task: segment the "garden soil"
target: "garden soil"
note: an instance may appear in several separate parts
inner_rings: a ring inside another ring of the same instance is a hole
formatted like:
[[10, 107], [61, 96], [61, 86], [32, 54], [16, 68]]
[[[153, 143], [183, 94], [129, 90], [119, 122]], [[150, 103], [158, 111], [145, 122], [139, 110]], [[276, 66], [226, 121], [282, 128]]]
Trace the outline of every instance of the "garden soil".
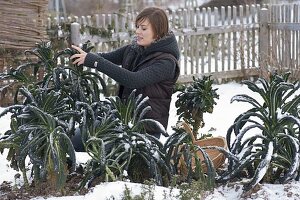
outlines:
[[[78, 191], [78, 187], [83, 178], [83, 175], [79, 173], [74, 172], [67, 177], [67, 180], [63, 190], [62, 191], [58, 191], [49, 185], [48, 183], [44, 182], [37, 184], [31, 183], [29, 187], [22, 186], [20, 187], [14, 186], [12, 182], [8, 182], [4, 181], [0, 186], [0, 199], [3, 200], [29, 200], [35, 197], [51, 197], [68, 196], [79, 195], [83, 195], [89, 192], [89, 189], [84, 188]], [[18, 173], [15, 177], [20, 175]]]

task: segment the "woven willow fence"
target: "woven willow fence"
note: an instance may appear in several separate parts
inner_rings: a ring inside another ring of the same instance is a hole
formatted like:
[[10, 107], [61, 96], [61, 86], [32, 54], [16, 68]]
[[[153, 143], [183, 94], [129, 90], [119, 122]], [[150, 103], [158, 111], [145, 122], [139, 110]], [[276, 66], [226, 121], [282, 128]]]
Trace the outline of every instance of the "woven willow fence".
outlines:
[[29, 49], [35, 46], [35, 42], [39, 42], [43, 39], [47, 38], [46, 30], [44, 25], [48, 6], [48, 0], [12, 0], [8, 1], [4, 0], [0, 0], [0, 48], [5, 49]]
[[[45, 19], [47, 18], [48, 0], [0, 0], [0, 72], [4, 72], [8, 70], [12, 63], [25, 59], [24, 54], [24, 50], [32, 49], [37, 43], [48, 38], [45, 23]], [[2, 91], [0, 95], [0, 106], [8, 103], [6, 102], [11, 102], [12, 96], [11, 90], [12, 92], [16, 88], [1, 88]], [[0, 80], [0, 89], [3, 84]], [[5, 95], [9, 97], [5, 98]]]

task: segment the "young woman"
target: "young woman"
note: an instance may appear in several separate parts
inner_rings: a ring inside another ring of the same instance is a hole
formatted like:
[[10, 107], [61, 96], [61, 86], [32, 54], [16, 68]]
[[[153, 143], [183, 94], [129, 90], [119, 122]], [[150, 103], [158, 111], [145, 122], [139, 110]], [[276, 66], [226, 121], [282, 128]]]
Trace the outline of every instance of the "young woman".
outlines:
[[[71, 59], [74, 59], [73, 64], [82, 64], [87, 67], [94, 68], [110, 77], [120, 84], [118, 96], [123, 99], [126, 99], [132, 90], [136, 89], [136, 95], [141, 94], [145, 97], [149, 97], [148, 103], [152, 109], [145, 117], [159, 121], [167, 129], [170, 104], [174, 86], [179, 74], [178, 60], [180, 55], [178, 45], [175, 36], [169, 29], [168, 19], [165, 11], [157, 7], [148, 7], [141, 11], [136, 18], [135, 24], [136, 26], [135, 37], [132, 43], [108, 53], [87, 53], [75, 45], [71, 47], [81, 52], [72, 56]], [[160, 138], [161, 133], [154, 129], [149, 127], [145, 127], [148, 133]]]

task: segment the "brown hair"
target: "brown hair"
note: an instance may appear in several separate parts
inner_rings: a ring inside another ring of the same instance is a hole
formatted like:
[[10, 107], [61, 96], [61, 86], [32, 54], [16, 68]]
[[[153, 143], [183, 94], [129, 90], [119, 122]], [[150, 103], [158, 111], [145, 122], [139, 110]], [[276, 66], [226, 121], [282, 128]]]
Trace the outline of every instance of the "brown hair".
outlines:
[[137, 27], [138, 23], [142, 22], [147, 19], [148, 19], [153, 29], [154, 33], [157, 37], [157, 39], [161, 38], [166, 35], [167, 35], [169, 31], [169, 27], [168, 20], [166, 12], [162, 9], [157, 7], [148, 7], [144, 9], [137, 15], [135, 22], [135, 23]]

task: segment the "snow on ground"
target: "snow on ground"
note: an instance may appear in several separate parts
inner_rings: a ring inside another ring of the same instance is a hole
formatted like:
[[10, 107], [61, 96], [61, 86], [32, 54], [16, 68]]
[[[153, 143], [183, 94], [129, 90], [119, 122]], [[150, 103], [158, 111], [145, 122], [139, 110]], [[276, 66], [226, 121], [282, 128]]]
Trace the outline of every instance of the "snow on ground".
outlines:
[[[117, 181], [118, 182], [104, 183], [98, 185], [94, 188], [93, 192], [89, 193], [84, 196], [61, 197], [57, 197], [47, 198], [47, 200], [99, 200], [110, 199], [108, 200], [122, 199], [122, 196], [126, 188], [130, 190], [132, 196], [139, 195], [140, 195], [141, 191], [145, 190], [141, 184], [125, 182]], [[177, 200], [179, 198], [175, 197], [179, 194], [179, 190], [174, 190], [172, 191], [167, 188], [158, 186], [155, 186], [155, 188], [153, 188], [153, 192], [155, 189], [154, 198], [155, 199], [159, 200], [160, 199]], [[32, 200], [43, 200], [46, 198], [41, 198], [37, 197], [39, 198], [35, 198]], [[153, 198], [146, 197], [146, 199], [151, 199]]]
[[[199, 133], [211, 133], [215, 136], [225, 136], [228, 128], [239, 114], [249, 109], [249, 105], [246, 103], [237, 102], [229, 103], [232, 97], [237, 94], [247, 94], [259, 100], [259, 98], [247, 88], [247, 86], [232, 82], [225, 84], [213, 86], [218, 89], [217, 92], [220, 96], [212, 114], [204, 114], [205, 127]], [[287, 200], [289, 199], [300, 200], [300, 182], [292, 182], [283, 185], [275, 184], [264, 184], [259, 186], [259, 190], [246, 197], [243, 198], [242, 183], [236, 182], [227, 184], [216, 188], [204, 199], [209, 200], [231, 200], [248, 199], [271, 200]], [[46, 200], [99, 200], [110, 199], [121, 200], [125, 186], [130, 189], [133, 195], [136, 195], [143, 191], [144, 186], [140, 184], [117, 181], [119, 182], [105, 183], [98, 185], [89, 193], [84, 196], [60, 197], [50, 197]], [[4, 154], [0, 154], [0, 184], [4, 181], [10, 181], [15, 184], [14, 176], [17, 172], [9, 168], [9, 164], [6, 160], [6, 151]], [[171, 191], [167, 188], [157, 186], [153, 189], [156, 200], [170, 200], [175, 199], [179, 191], [175, 189]], [[175, 104], [177, 94], [174, 94], [172, 99], [171, 106], [168, 131], [172, 135], [172, 126], [176, 126], [177, 118]], [[9, 129], [10, 117], [7, 115], [0, 119], [0, 134], [2, 134]], [[85, 153], [77, 153], [77, 161], [83, 163], [87, 161], [88, 157]], [[38, 197], [33, 200], [44, 200], [45, 198]], [[167, 138], [162, 137], [160, 141], [164, 142]], [[0, 108], [0, 112], [5, 108]]]

